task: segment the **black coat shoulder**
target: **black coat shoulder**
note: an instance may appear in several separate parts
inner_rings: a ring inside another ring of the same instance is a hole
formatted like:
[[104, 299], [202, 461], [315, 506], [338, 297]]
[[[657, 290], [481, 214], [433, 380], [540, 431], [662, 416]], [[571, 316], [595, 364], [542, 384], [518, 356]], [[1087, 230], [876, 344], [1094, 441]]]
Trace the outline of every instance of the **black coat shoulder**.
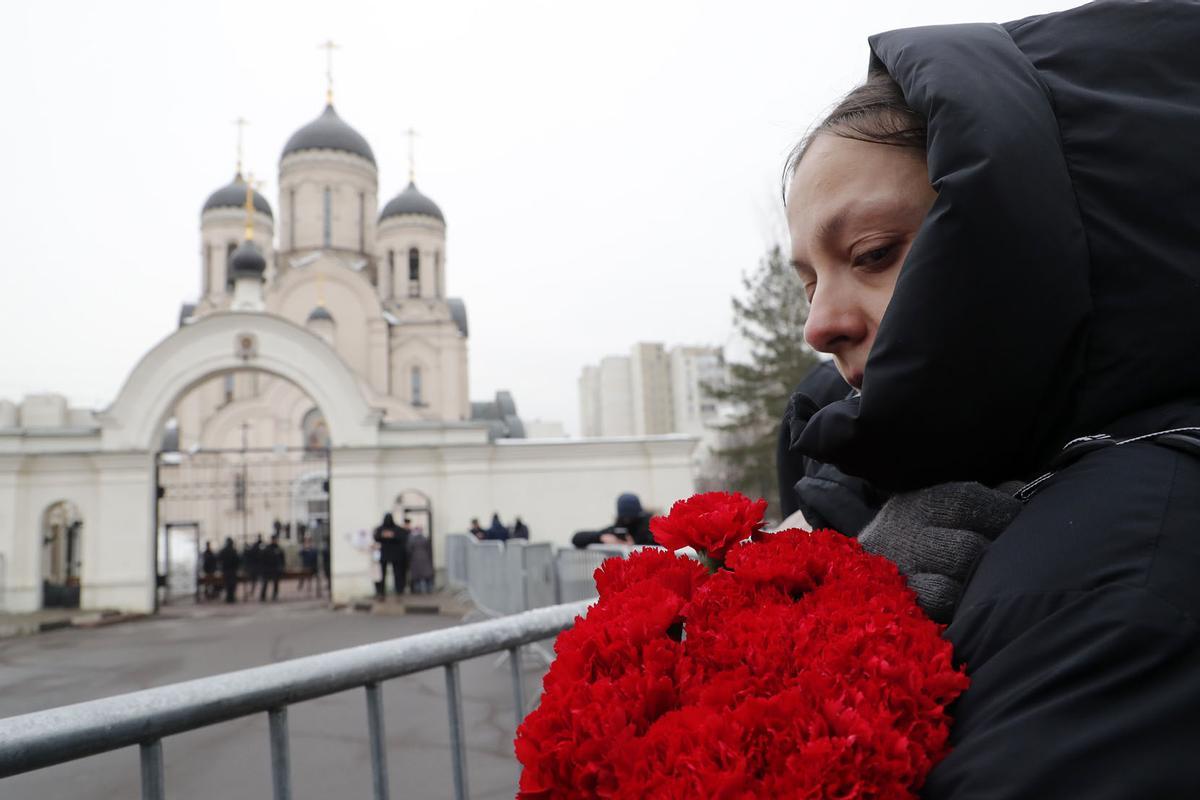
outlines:
[[1049, 480], [979, 562], [947, 634], [973, 682], [955, 707], [950, 756], [932, 772], [923, 796], [931, 799], [1056, 797], [1113, 800], [1135, 797], [1192, 797], [1200, 786], [1200, 761], [1190, 755], [1200, 731], [1200, 559], [1200, 459], [1151, 443], [1139, 443], [1093, 452]]

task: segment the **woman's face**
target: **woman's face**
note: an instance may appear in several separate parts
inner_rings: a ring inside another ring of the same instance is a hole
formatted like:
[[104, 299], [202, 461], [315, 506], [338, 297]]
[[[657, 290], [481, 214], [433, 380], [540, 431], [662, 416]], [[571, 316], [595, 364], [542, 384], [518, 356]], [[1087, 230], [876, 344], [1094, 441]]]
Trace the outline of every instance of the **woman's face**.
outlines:
[[811, 306], [805, 329], [805, 340], [817, 351], [831, 354], [842, 377], [860, 391], [866, 362], [881, 319], [892, 296], [899, 270], [917, 233], [936, 196], [928, 181], [924, 154], [915, 148], [869, 143], [828, 134], [818, 134], [797, 166], [788, 191], [787, 216], [792, 245], [792, 262], [803, 283]]

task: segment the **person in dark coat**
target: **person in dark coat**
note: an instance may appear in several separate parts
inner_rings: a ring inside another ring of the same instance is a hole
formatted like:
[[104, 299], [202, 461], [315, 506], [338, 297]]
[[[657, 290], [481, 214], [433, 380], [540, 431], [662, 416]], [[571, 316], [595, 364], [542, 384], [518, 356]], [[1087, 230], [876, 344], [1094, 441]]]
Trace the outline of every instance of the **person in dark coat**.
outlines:
[[623, 493], [616, 500], [616, 518], [613, 525], [597, 531], [580, 531], [573, 535], [572, 542], [575, 547], [583, 549], [592, 544], [602, 544], [647, 545], [655, 544], [649, 526], [651, 515], [643, 510], [639, 497], [632, 493]]
[[311, 537], [306, 537], [299, 552], [302, 573], [297, 583], [297, 589], [302, 591], [307, 584], [311, 590], [314, 586], [316, 597], [321, 597], [321, 582], [319, 572], [319, 553]]
[[278, 535], [272, 535], [269, 544], [261, 550], [259, 565], [262, 584], [259, 598], [261, 602], [265, 602], [269, 583], [272, 587], [272, 600], [278, 600], [279, 582], [284, 570], [285, 561], [283, 551], [278, 542]]
[[406, 574], [408, 528], [396, 524], [392, 513], [386, 513], [380, 526], [375, 529], [373, 537], [380, 547], [380, 579], [376, 586], [379, 599], [386, 595], [386, 582], [388, 567], [392, 569], [395, 595], [400, 595], [404, 593]]
[[502, 523], [498, 515], [494, 513], [489, 527], [485, 532], [484, 540], [495, 541], [506, 541], [509, 537], [509, 531]]
[[204, 590], [203, 594], [205, 598], [210, 599], [217, 596], [218, 592], [216, 581], [216, 575], [218, 567], [218, 560], [216, 554], [212, 549], [211, 545], [211, 541], [206, 541], [204, 549], [202, 553], [202, 570], [204, 581]]
[[242, 563], [246, 573], [246, 593], [243, 600], [253, 597], [261, 572], [262, 553], [264, 548], [263, 537], [259, 534], [254, 543], [243, 548]]
[[235, 603], [238, 578], [238, 572], [241, 560], [231, 537], [227, 537], [223, 546], [217, 556], [219, 563], [224, 587], [226, 603]]
[[478, 518], [472, 518], [471, 521], [469, 531], [476, 539], [481, 541], [486, 538], [486, 530], [481, 527]]
[[517, 538], [527, 540], [529, 539], [529, 528], [520, 517], [516, 517], [512, 531], [512, 538]]
[[414, 594], [430, 593], [433, 589], [434, 571], [431, 542], [429, 537], [420, 526], [415, 526], [411, 530], [407, 543], [407, 549], [411, 588]]
[[1200, 727], [1200, 448], [1194, 435], [1200, 428], [1200, 217], [1195, 210], [1200, 164], [1194, 157], [1200, 119], [1200, 5], [1180, 2], [1104, 2], [1006, 24], [936, 26], [885, 33], [871, 38], [871, 87], [849, 98], [796, 156], [787, 198], [793, 258], [812, 302], [805, 338], [834, 357], [840, 372], [860, 393], [816, 411], [793, 440], [796, 451], [894, 494], [871, 525], [914, 496], [956, 486], [1028, 482], [1015, 496], [1024, 504], [969, 571], [946, 634], [972, 682], [952, 710], [951, 750], [921, 789], [925, 800], [1080, 798], [1091, 800], [1194, 797], [1200, 784], [1200, 761], [1192, 753]]

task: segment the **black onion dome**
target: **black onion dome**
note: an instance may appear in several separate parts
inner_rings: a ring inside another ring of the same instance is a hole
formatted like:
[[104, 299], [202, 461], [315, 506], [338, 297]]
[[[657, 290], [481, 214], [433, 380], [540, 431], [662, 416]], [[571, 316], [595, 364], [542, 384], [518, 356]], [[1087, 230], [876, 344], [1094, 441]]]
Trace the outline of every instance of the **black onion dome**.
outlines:
[[249, 240], [244, 240], [233, 253], [230, 261], [231, 273], [235, 279], [242, 277], [262, 277], [267, 266], [266, 261], [258, 246]]
[[445, 219], [443, 213], [435, 202], [420, 192], [412, 181], [406, 189], [390, 200], [385, 206], [379, 216], [380, 221], [390, 217], [404, 215], [422, 215], [434, 218], [445, 224]]
[[[239, 172], [230, 183], [214, 191], [205, 202], [202, 209], [202, 214], [212, 209], [237, 207], [244, 208], [246, 192], [246, 183]], [[255, 210], [264, 214], [273, 219], [272, 210], [267, 200], [255, 189], [252, 200]]]
[[307, 322], [320, 321], [333, 321], [332, 316], [324, 306], [317, 306], [310, 314], [307, 319]]
[[294, 152], [325, 149], [347, 152], [360, 156], [375, 165], [375, 158], [371, 148], [363, 136], [342, 120], [331, 105], [327, 105], [320, 116], [295, 132], [287, 142], [281, 155], [281, 159]]

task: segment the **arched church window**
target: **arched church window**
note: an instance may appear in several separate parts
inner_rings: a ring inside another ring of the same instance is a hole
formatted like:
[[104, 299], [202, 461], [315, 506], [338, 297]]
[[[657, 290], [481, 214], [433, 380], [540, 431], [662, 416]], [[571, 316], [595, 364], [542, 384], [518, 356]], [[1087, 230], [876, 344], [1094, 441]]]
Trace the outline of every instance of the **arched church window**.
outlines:
[[409, 249], [409, 291], [408, 293], [409, 297], [416, 297], [420, 296], [420, 256], [419, 251], [416, 247]]
[[234, 398], [234, 373], [226, 373], [223, 378], [223, 393], [224, 397], [223, 404], [227, 404], [233, 402]]
[[204, 251], [204, 258], [202, 279], [203, 283], [202, 295], [208, 295], [211, 290], [212, 253], [212, 248], [211, 244], [206, 244]]
[[306, 456], [323, 456], [330, 447], [330, 438], [327, 424], [319, 408], [312, 408], [304, 416], [301, 421], [304, 448]]
[[396, 277], [395, 268], [395, 250], [388, 250], [388, 278], [389, 296], [394, 298], [395, 294]]
[[332, 195], [330, 187], [325, 187], [323, 195], [323, 247], [331, 247], [332, 221]]
[[295, 250], [295, 188], [290, 188], [288, 196], [288, 231], [289, 241], [288, 246], [289, 250]]
[[233, 254], [237, 247], [237, 242], [228, 242], [226, 247], [225, 268], [225, 273], [226, 277], [225, 284], [226, 291], [231, 291], [233, 287], [234, 283], [232, 272], [232, 267], [231, 263]]
[[411, 368], [410, 378], [411, 384], [410, 388], [411, 402], [412, 406], [424, 406], [423, 396], [422, 375], [421, 369], [418, 365]]
[[443, 294], [442, 281], [441, 256], [440, 251], [434, 251], [434, 268], [435, 290], [435, 296], [441, 298]]

